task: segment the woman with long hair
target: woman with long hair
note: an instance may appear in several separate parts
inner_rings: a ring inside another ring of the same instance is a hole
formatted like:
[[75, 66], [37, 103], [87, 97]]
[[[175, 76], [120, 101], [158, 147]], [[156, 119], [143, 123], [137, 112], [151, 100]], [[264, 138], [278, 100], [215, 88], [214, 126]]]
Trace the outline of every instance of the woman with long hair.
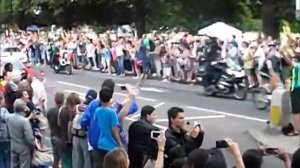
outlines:
[[76, 106], [81, 102], [78, 94], [75, 93], [71, 93], [67, 98], [64, 106], [63, 106], [59, 109], [58, 118], [58, 125], [60, 129], [60, 137], [61, 141], [60, 145], [61, 149], [61, 156], [62, 168], [72, 168], [72, 137], [71, 132], [72, 126], [72, 122], [75, 116], [76, 112]]
[[104, 168], [128, 168], [129, 166], [129, 161], [128, 156], [125, 150], [121, 148], [118, 148], [110, 152], [105, 156], [103, 164]]

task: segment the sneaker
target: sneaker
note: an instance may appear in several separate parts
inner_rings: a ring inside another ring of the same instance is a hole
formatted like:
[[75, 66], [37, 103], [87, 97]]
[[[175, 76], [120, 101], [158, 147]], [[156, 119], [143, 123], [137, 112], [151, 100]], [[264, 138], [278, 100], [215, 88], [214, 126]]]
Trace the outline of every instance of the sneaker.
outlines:
[[100, 69], [96, 67], [93, 67], [92, 70], [97, 71], [101, 70]]

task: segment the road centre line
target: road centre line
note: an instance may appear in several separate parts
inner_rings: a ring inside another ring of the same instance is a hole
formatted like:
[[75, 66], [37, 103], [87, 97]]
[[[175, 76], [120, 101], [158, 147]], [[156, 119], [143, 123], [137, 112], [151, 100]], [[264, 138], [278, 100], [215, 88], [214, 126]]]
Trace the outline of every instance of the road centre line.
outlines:
[[[65, 82], [61, 81], [57, 81], [57, 83], [64, 85], [76, 87], [88, 90], [92, 88], [85, 86], [72, 83]], [[153, 102], [157, 101], [155, 100], [157, 99], [153, 99], [139, 96], [136, 98], [142, 100]], [[128, 95], [128, 94], [116, 92], [113, 93], [116, 95], [127, 97]], [[85, 94], [84, 95], [85, 97]]]
[[[224, 115], [211, 115], [209, 116], [199, 116], [189, 117], [185, 117], [186, 122], [188, 120], [194, 120], [209, 119], [218, 119], [227, 117]], [[167, 122], [170, 120], [166, 119], [159, 119], [155, 120], [155, 122]]]
[[253, 121], [261, 122], [265, 123], [269, 120], [260, 119], [260, 118], [251, 117], [243, 115], [236, 114], [230, 113], [228, 113], [220, 111], [209, 109], [202, 108], [198, 107], [190, 106], [185, 106], [186, 108], [194, 110], [202, 111], [206, 112], [211, 113], [222, 115], [228, 116], [231, 117], [239, 118]]

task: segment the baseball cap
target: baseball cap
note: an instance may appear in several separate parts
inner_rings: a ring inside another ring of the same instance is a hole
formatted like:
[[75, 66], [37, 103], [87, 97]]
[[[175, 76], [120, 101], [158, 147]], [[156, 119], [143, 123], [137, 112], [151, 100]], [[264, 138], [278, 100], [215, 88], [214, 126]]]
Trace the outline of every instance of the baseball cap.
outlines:
[[86, 101], [87, 105], [88, 104], [92, 101], [97, 98], [97, 92], [94, 90], [88, 90], [88, 92], [87, 92], [85, 97]]
[[106, 79], [102, 84], [102, 88], [101, 86], [102, 89], [105, 88], [110, 90], [114, 92], [115, 84], [115, 82], [111, 79]]
[[23, 109], [27, 109], [25, 108], [29, 109], [25, 101], [21, 99], [16, 99], [13, 105], [15, 113], [16, 112], [21, 112], [25, 110]]

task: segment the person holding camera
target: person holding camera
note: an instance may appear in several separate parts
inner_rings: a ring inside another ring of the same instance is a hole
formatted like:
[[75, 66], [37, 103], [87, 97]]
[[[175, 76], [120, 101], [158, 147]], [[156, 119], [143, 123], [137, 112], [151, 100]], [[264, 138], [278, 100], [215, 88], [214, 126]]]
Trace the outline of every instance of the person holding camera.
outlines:
[[[130, 163], [130, 168], [143, 168], [143, 166], [148, 159], [152, 160], [156, 160], [157, 149], [157, 145], [152, 141], [151, 136], [151, 132], [154, 131], [159, 131], [159, 128], [155, 127], [153, 123], [156, 117], [155, 114], [155, 108], [151, 106], [148, 105], [141, 108], [141, 116], [139, 120], [132, 123], [129, 128], [128, 132], [129, 140], [128, 148], [128, 152]], [[138, 135], [140, 136], [135, 136]]]
[[[216, 144], [216, 148], [208, 149], [195, 149], [188, 155], [183, 167], [184, 168], [226, 168], [227, 166], [226, 161], [222, 152], [220, 149], [227, 149], [227, 151], [234, 157], [235, 163], [235, 167], [233, 168], [245, 168], [242, 158], [242, 157], [238, 144], [231, 139], [230, 138], [226, 138], [223, 140], [217, 141]], [[259, 168], [257, 167], [250, 167], [253, 168]]]
[[250, 149], [245, 152], [242, 157], [243, 157], [243, 161], [245, 165], [245, 168], [261, 168], [263, 163], [263, 157], [266, 156], [274, 156], [278, 158], [283, 161], [285, 168], [291, 168], [291, 161], [288, 154], [282, 149], [280, 148], [273, 148], [265, 147], [261, 147], [258, 149]]
[[33, 133], [31, 126], [30, 121], [29, 121], [31, 117], [30, 115], [31, 113], [29, 109], [26, 104], [26, 102], [21, 99], [16, 99], [13, 106], [14, 108], [15, 113], [12, 115], [8, 121], [8, 128], [12, 128], [14, 129], [9, 129], [9, 132], [11, 140], [11, 167], [14, 168], [30, 168], [31, 164], [31, 153], [35, 143]]
[[200, 147], [202, 144], [204, 136], [204, 133], [202, 129], [200, 124], [195, 125], [191, 131], [189, 132], [184, 128], [185, 122], [184, 116], [185, 117], [183, 109], [178, 107], [173, 107], [168, 110], [169, 127], [166, 131], [165, 133], [166, 139], [165, 150], [165, 154], [164, 167], [168, 168], [175, 160], [186, 157], [193, 150]]

